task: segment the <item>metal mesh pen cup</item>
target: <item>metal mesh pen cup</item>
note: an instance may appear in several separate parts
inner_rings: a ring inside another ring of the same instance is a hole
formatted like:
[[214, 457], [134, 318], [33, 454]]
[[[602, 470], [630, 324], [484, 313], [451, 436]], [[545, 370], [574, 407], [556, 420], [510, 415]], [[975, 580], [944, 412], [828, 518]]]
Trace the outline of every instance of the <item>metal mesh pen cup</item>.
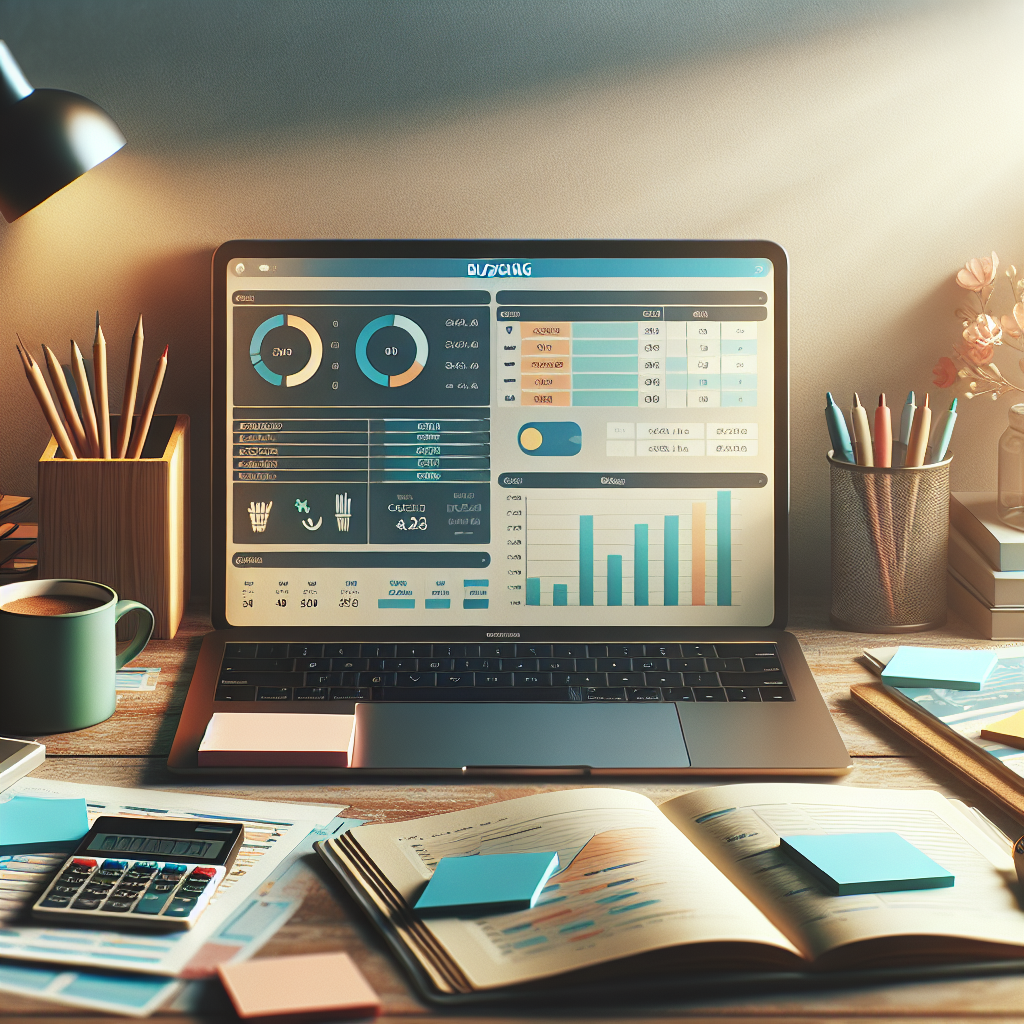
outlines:
[[882, 468], [857, 466], [834, 459], [830, 451], [831, 503], [831, 622], [835, 627], [856, 632], [896, 633], [922, 631], [942, 626], [946, 619], [946, 589], [950, 455], [940, 464], [918, 467]]

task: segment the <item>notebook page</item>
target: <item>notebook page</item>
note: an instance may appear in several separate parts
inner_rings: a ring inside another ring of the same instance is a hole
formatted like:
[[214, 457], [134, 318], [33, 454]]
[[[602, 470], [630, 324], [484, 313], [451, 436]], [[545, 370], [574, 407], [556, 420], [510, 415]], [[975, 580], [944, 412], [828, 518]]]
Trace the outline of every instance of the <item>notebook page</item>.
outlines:
[[[1016, 874], [1009, 854], [936, 791], [879, 790], [809, 784], [783, 783], [725, 786], [693, 792], [663, 804], [660, 810], [714, 860], [810, 959], [851, 941], [901, 935], [951, 936], [1024, 946], [1024, 915], [1017, 897]], [[955, 885], [949, 888], [832, 897], [778, 849], [779, 834], [829, 834], [894, 831], [955, 875]]]
[[353, 836], [409, 904], [414, 903], [440, 857], [527, 851], [558, 851], [560, 864], [534, 909], [471, 919], [427, 919], [427, 925], [478, 989], [519, 983], [678, 944], [709, 941], [760, 942], [791, 956], [797, 951], [702, 854], [665, 819], [648, 799], [624, 790], [578, 789], [533, 796], [450, 814], [396, 824], [362, 826]]

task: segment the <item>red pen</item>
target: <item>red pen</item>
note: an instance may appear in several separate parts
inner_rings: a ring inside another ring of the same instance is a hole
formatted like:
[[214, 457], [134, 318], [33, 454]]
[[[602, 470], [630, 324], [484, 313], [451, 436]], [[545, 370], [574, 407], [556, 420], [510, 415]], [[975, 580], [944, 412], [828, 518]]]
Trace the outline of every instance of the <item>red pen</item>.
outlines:
[[892, 427], [890, 410], [885, 402], [885, 396], [883, 392], [879, 398], [878, 406], [875, 411], [874, 424], [874, 464], [878, 467], [892, 467]]

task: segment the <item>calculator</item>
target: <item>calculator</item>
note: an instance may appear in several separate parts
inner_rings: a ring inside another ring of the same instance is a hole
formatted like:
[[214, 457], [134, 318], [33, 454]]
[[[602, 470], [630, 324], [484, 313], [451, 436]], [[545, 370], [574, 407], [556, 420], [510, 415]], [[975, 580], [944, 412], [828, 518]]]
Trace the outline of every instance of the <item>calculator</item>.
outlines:
[[217, 821], [154, 819], [100, 816], [32, 908], [32, 917], [41, 922], [73, 922], [93, 927], [107, 925], [169, 931], [188, 930], [200, 916], [233, 863], [244, 838], [243, 824]]

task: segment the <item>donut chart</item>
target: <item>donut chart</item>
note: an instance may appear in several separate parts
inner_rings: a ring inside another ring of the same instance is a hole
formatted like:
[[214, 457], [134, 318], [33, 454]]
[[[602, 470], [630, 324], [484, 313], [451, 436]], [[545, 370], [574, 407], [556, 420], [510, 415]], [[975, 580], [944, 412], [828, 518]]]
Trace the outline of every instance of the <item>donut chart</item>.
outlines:
[[[306, 320], [293, 314], [280, 314], [264, 321], [254, 332], [250, 345], [250, 357], [253, 367], [262, 378], [274, 386], [294, 387], [308, 381], [316, 372], [322, 362], [323, 346], [320, 336], [314, 327]], [[289, 326], [300, 330], [308, 339], [310, 346], [310, 356], [305, 366], [293, 374], [283, 375], [270, 369], [262, 359], [262, 345], [268, 333], [276, 327]]]
[[[384, 387], [400, 387], [411, 382], [422, 372], [427, 361], [429, 348], [425, 333], [419, 325], [407, 317], [397, 314], [388, 314], [372, 320], [363, 327], [358, 336], [355, 349], [357, 363], [364, 376], [372, 382]], [[371, 339], [380, 329], [394, 326], [408, 333], [415, 345], [415, 356], [411, 365], [401, 373], [389, 376], [376, 369], [370, 362], [368, 356], [368, 346]]]

